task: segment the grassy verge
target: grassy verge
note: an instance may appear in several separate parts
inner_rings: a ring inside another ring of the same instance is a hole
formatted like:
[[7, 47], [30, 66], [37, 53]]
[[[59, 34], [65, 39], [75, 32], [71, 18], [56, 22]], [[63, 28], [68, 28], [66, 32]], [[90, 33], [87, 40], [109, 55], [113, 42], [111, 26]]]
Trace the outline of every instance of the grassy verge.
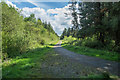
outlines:
[[[27, 53], [23, 54], [22, 55], [15, 58], [13, 58], [9, 60], [4, 61], [2, 67], [2, 71], [3, 69], [2, 74], [3, 78], [40, 78], [42, 77], [42, 74], [37, 74], [40, 68], [41, 64], [43, 60], [48, 59], [45, 57], [46, 53], [47, 53], [51, 52], [50, 53], [54, 52], [52, 48], [52, 46], [54, 46], [57, 42], [56, 40], [56, 42], [52, 44], [52, 43], [48, 45], [43, 46], [33, 49], [29, 50]], [[93, 79], [100, 78], [102, 79], [107, 78], [105, 76], [101, 75], [93, 75], [85, 77], [84, 76], [80, 78], [88, 78]], [[31, 76], [32, 74], [32, 77]]]
[[[10, 59], [3, 62], [2, 67], [2, 74], [3, 78], [31, 78], [30, 74], [31, 75], [37, 75], [35, 71], [34, 72], [35, 67], [36, 69], [38, 68], [39, 70], [42, 60], [43, 59], [44, 59], [45, 54], [53, 51], [52, 47], [59, 41], [57, 41], [48, 45], [40, 46], [34, 49], [31, 49], [27, 52], [21, 55], [16, 57], [17, 58], [10, 58]], [[37, 76], [40, 77], [41, 77], [41, 75]]]
[[62, 48], [63, 47], [71, 51], [75, 52], [79, 54], [90, 56], [97, 57], [108, 60], [120, 62], [119, 55], [120, 57], [120, 54], [115, 52], [112, 52], [104, 50], [99, 50], [86, 47], [78, 46], [71, 45], [63, 42], [62, 44]]

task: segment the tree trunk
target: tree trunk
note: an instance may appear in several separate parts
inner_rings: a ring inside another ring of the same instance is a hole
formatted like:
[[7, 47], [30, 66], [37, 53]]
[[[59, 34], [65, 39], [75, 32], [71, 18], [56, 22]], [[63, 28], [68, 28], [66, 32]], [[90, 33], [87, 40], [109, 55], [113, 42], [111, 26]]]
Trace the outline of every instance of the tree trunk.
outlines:
[[99, 38], [101, 39], [99, 39], [102, 44], [105, 45], [104, 42], [104, 33], [100, 33], [100, 37]]

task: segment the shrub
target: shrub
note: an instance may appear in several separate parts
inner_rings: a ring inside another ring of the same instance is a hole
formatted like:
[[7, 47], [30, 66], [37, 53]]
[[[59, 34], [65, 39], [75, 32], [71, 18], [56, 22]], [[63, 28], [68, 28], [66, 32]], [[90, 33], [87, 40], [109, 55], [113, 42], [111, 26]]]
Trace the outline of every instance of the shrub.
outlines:
[[117, 46], [113, 48], [114, 51], [119, 52], [120, 52], [120, 46]]
[[94, 48], [101, 48], [102, 47], [102, 43], [96, 40], [97, 41], [90, 41], [88, 40], [84, 42], [86, 43], [82, 44], [87, 47]]
[[70, 44], [74, 42], [76, 39], [77, 41], [77, 39], [71, 36], [67, 37], [68, 36], [64, 36], [64, 42], [70, 43]]
[[82, 46], [82, 40], [79, 41], [74, 45], [78, 46]]
[[81, 39], [75, 44], [78, 46], [84, 46], [92, 48], [102, 48], [103, 46], [101, 42], [95, 39], [87, 37], [88, 38], [82, 39]]
[[24, 39], [25, 35], [24, 37], [24, 31], [25, 25], [23, 19], [22, 15], [21, 17], [20, 14], [14, 9], [16, 8], [10, 7], [6, 4], [4, 3], [2, 3], [2, 8], [5, 8], [3, 9], [2, 10], [2, 51], [3, 53], [7, 53], [8, 57], [12, 57], [16, 55], [18, 55], [22, 52], [25, 52], [23, 51], [25, 48], [23, 50], [24, 45], [25, 47], [24, 42], [25, 40]]
[[41, 40], [40, 44], [43, 45], [45, 44], [45, 40]]

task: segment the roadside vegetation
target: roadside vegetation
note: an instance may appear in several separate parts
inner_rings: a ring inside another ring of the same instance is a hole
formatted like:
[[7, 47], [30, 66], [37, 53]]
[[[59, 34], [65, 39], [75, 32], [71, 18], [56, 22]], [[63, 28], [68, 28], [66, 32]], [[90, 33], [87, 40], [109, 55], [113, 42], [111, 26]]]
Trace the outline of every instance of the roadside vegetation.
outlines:
[[[17, 58], [12, 58], [3, 62], [3, 66], [2, 73], [3, 79], [6, 78], [17, 78], [15, 79], [20, 78], [48, 78], [53, 76], [55, 75], [49, 76], [51, 74], [42, 74], [40, 70], [42, 70], [41, 68], [43, 63], [48, 63], [46, 64], [50, 66], [47, 66], [48, 68], [51, 67], [52, 64], [52, 68], [54, 65], [60, 65], [58, 66], [64, 65], [69, 66], [66, 64], [70, 64], [70, 62], [65, 62], [60, 64], [62, 65], [57, 64], [57, 62], [59, 63], [59, 60], [54, 60], [52, 59], [55, 62], [56, 62], [56, 63], [53, 63], [50, 64], [48, 60], [52, 60], [51, 59], [51, 57], [55, 59], [58, 59], [59, 56], [54, 55], [56, 54], [53, 49], [51, 45], [57, 44], [55, 43], [48, 45], [39, 47], [35, 49], [29, 51], [24, 54], [21, 55], [16, 57]], [[96, 74], [93, 72], [91, 72], [91, 74], [85, 76], [81, 76], [81, 75], [86, 74], [88, 74], [87, 70], [88, 69], [84, 70], [84, 67], [82, 71], [84, 71], [79, 74], [81, 74], [79, 78], [82, 79], [90, 79], [94, 80], [98, 79], [103, 80], [103, 79], [112, 80], [117, 80], [118, 78], [118, 77], [114, 75], [110, 75], [107, 73], [102, 73]], [[53, 53], [51, 54], [46, 54], [48, 53]], [[82, 67], [82, 65], [80, 64], [81, 66], [79, 67]], [[66, 61], [65, 58], [64, 60]], [[59, 75], [61, 75], [60, 73]], [[84, 72], [85, 71], [87, 72]]]
[[91, 48], [85, 45], [87, 44], [88, 45], [87, 41], [91, 41], [89, 40], [85, 39], [87, 40], [83, 39], [85, 40], [80, 40], [79, 38], [79, 40], [76, 38], [74, 38], [70, 36], [71, 37], [65, 37], [62, 41], [62, 47], [63, 47], [71, 51], [75, 52], [79, 54], [90, 56], [97, 57], [108, 60], [120, 62], [119, 55], [120, 57], [120, 54], [119, 53], [114, 51], [110, 51], [106, 49], [102, 48], [101, 49], [97, 48]]
[[25, 53], [21, 55], [16, 57], [17, 58], [11, 58], [3, 62], [2, 69], [2, 74], [3, 78], [34, 78], [38, 77], [36, 78], [41, 78], [42, 76], [42, 74], [37, 74], [37, 71], [38, 73], [41, 66], [41, 63], [45, 60], [44, 56], [45, 58], [46, 53], [52, 53], [53, 51], [53, 49], [48, 45], [46, 46], [41, 46], [34, 49], [32, 49]]
[[[120, 6], [120, 2], [113, 3], [95, 2], [87, 2], [80, 3], [76, 1], [73, 1], [69, 7], [70, 11], [72, 12], [71, 16], [73, 17], [72, 23], [73, 25], [72, 27], [67, 29], [65, 28], [60, 38], [62, 41], [63, 39], [63, 46], [68, 49], [75, 52], [86, 55], [99, 57], [105, 59], [115, 61], [120, 61], [119, 57], [120, 55], [120, 36], [120, 7], [117, 6]], [[66, 15], [68, 15], [67, 12]], [[75, 41], [74, 39], [75, 37]]]
[[32, 14], [28, 17], [26, 17], [24, 18], [20, 13], [20, 11], [19, 11], [13, 7], [11, 6], [9, 6], [5, 3], [4, 2], [0, 3], [1, 5], [2, 3], [2, 56], [3, 54], [2, 59], [3, 61], [8, 58], [12, 58], [18, 56], [19, 56], [24, 53], [32, 49], [34, 49], [38, 47], [42, 46], [46, 44], [49, 44], [53, 42], [58, 41], [58, 39], [59, 39], [57, 35], [54, 31], [50, 23], [40, 21], [42, 20], [40, 19], [36, 19], [34, 14]]
[[[47, 53], [52, 52], [52, 48], [49, 47], [51, 47], [58, 42], [59, 38], [57, 34], [54, 31], [50, 23], [40, 21], [42, 20], [40, 19], [36, 19], [34, 14], [32, 14], [28, 17], [23, 17], [20, 13], [20, 11], [15, 8], [11, 6], [8, 6], [6, 3], [2, 2], [1, 1], [0, 5], [2, 5], [2, 63], [2, 74], [3, 78], [17, 78], [21, 77], [23, 78], [30, 77], [31, 74], [36, 73], [31, 68], [40, 67], [41, 61], [41, 60], [44, 56]], [[53, 45], [50, 45], [51, 44]]]

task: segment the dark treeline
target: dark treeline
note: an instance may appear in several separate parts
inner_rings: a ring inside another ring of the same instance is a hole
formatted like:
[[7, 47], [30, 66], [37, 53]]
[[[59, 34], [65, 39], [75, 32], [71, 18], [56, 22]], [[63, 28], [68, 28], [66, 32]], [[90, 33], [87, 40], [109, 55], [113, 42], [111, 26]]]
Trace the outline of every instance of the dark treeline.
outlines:
[[52, 41], [58, 40], [58, 36], [54, 31], [50, 23], [44, 22], [43, 23], [40, 19], [36, 19], [34, 14], [32, 14], [28, 17], [25, 17], [21, 16], [19, 11], [13, 7], [12, 6], [8, 6], [6, 3], [2, 2], [0, 4], [2, 4], [2, 47], [3, 59], [7, 58], [8, 57], [13, 57], [21, 54], [24, 53], [30, 49], [33, 49], [40, 46], [41, 44], [41, 46], [45, 44], [47, 44]]
[[[120, 52], [120, 6], [120, 2], [109, 2], [105, 3], [101, 2], [87, 2], [83, 3], [75, 2], [70, 2], [72, 5], [69, 7], [72, 12], [72, 14], [71, 14], [73, 18], [72, 23], [73, 23], [73, 27], [68, 29], [64, 29], [62, 36], [61, 34], [61, 39], [63, 39], [65, 35], [66, 36], [70, 36], [75, 37], [79, 39], [81, 39], [81, 41], [79, 41], [77, 45], [79, 45], [81, 46], [83, 42], [85, 42], [87, 43], [83, 45], [85, 46], [95, 48], [107, 48], [108, 50], [112, 50]], [[78, 3], [79, 7], [77, 8], [76, 6]]]

